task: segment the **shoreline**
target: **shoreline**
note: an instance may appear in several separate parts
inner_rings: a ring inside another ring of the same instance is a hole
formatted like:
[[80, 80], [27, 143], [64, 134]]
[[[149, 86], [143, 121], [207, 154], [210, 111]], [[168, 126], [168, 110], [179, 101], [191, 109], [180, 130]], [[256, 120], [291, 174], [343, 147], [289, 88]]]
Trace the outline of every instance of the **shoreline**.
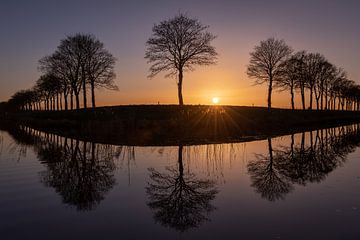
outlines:
[[56, 111], [21, 112], [9, 113], [5, 118], [8, 124], [24, 125], [35, 129], [60, 135], [98, 143], [105, 143], [117, 145], [153, 146], [164, 145], [175, 145], [182, 144], [187, 145], [221, 143], [252, 141], [277, 136], [356, 123], [360, 122], [360, 111], [302, 110], [280, 109], [268, 109], [263, 107], [221, 106], [195, 105], [122, 105], [124, 106], [104, 107], [84, 110]]

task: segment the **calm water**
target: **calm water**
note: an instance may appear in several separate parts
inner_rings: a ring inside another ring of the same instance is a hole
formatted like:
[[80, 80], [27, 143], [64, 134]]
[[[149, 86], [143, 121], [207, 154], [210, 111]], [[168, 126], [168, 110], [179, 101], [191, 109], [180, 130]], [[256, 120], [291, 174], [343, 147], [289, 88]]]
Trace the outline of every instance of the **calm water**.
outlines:
[[242, 143], [191, 146], [145, 147], [118, 146], [89, 143], [45, 133], [22, 127], [0, 132], [0, 239], [201, 239], [360, 239], [360, 125], [302, 133], [258, 141]]

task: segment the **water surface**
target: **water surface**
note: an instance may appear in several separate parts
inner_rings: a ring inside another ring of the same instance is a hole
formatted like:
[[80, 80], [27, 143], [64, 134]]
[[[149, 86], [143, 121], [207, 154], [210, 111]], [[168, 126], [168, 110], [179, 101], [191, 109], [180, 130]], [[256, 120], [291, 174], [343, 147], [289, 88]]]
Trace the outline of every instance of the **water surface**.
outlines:
[[106, 145], [66, 138], [21, 126], [0, 132], [0, 227], [1, 239], [145, 239], [315, 239], [360, 239], [360, 124], [343, 127], [326, 129], [243, 143], [182, 146], [147, 147]]

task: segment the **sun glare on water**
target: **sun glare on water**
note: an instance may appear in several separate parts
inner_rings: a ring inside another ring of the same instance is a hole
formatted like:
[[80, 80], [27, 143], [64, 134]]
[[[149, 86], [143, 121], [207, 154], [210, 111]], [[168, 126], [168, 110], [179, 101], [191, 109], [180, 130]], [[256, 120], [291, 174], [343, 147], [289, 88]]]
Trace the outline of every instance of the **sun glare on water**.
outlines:
[[214, 104], [218, 104], [220, 100], [219, 97], [213, 97], [212, 100], [213, 105]]

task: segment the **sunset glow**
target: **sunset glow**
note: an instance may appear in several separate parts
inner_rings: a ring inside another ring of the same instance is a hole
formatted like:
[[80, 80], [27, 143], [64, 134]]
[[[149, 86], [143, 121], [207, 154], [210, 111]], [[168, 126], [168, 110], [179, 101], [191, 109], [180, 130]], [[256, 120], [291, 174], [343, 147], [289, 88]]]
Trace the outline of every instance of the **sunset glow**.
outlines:
[[213, 105], [214, 104], [218, 104], [220, 101], [219, 97], [213, 97], [212, 100]]

